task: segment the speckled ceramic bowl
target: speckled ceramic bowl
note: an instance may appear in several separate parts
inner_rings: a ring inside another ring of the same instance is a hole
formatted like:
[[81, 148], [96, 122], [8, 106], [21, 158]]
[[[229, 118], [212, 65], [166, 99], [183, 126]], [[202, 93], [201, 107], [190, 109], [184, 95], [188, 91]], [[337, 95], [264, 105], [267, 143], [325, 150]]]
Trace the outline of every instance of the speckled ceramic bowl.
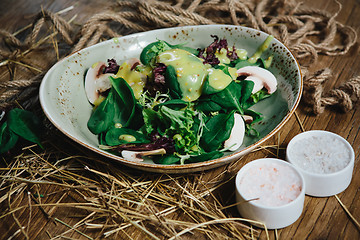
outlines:
[[228, 163], [249, 152], [275, 134], [288, 120], [299, 103], [303, 84], [299, 65], [289, 49], [277, 40], [273, 39], [269, 48], [262, 57], [274, 56], [270, 70], [276, 77], [278, 81], [278, 89], [271, 97], [264, 100], [254, 106], [254, 110], [263, 113], [264, 119], [254, 127], [261, 133], [258, 138], [245, 137], [243, 145], [237, 151], [227, 153], [221, 158], [199, 163], [180, 165], [158, 165], [149, 160], [141, 162], [133, 162], [99, 149], [97, 137], [88, 130], [87, 125], [92, 109], [86, 97], [84, 89], [84, 74], [91, 65], [96, 62], [114, 58], [120, 63], [125, 60], [134, 57], [138, 58], [142, 50], [147, 44], [161, 39], [173, 44], [184, 43], [193, 47], [207, 47], [214, 39], [209, 35], [215, 35], [227, 39], [230, 46], [234, 45], [238, 48], [246, 49], [251, 56], [266, 38], [267, 34], [257, 30], [239, 26], [221, 25], [201, 25], [162, 29], [129, 35], [124, 37], [111, 39], [79, 51], [61, 60], [50, 69], [45, 76], [40, 87], [40, 102], [45, 113], [50, 120], [59, 130], [79, 144], [111, 159], [141, 170], [156, 172], [179, 173], [194, 172], [214, 168]]

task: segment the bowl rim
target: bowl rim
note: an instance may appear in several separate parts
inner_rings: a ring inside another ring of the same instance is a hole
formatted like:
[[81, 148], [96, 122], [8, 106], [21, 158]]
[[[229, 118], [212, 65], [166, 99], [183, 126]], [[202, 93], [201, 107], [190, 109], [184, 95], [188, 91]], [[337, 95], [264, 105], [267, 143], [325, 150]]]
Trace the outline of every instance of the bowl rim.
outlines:
[[282, 128], [294, 113], [300, 102], [303, 90], [303, 77], [300, 65], [294, 54], [292, 52], [288, 47], [275, 37], [274, 40], [276, 41], [290, 53], [289, 57], [293, 59], [297, 70], [296, 74], [299, 81], [298, 93], [292, 107], [277, 126], [261, 139], [237, 152], [234, 152], [220, 158], [209, 160], [204, 162], [180, 164], [176, 165], [165, 165], [131, 161], [99, 149], [92, 146], [79, 140], [74, 136], [63, 129], [49, 113], [46, 108], [45, 91], [45, 86], [46, 82], [45, 79], [49, 79], [49, 76], [54, 69], [64, 61], [74, 55], [91, 50], [91, 48], [98, 47], [107, 44], [115, 39], [139, 37], [146, 34], [167, 31], [178, 31], [190, 29], [192, 28], [203, 29], [211, 27], [216, 28], [231, 28], [235, 30], [240, 29], [247, 31], [255, 32], [253, 33], [267, 36], [271, 35], [262, 31], [247, 27], [235, 25], [217, 24], [213, 24], [211, 25], [192, 25], [186, 26], [157, 29], [144, 32], [140, 32], [131, 34], [116, 38], [110, 39], [82, 49], [72, 53], [53, 65], [44, 76], [39, 89], [39, 97], [41, 106], [46, 116], [61, 132], [74, 141], [101, 155], [114, 160], [120, 161], [121, 163], [133, 168], [136, 168], [153, 172], [165, 172], [169, 173], [173, 172], [178, 173], [178, 170], [186, 170], [183, 172], [194, 172], [212, 168], [227, 163], [244, 155], [251, 151], [252, 149], [266, 141]]

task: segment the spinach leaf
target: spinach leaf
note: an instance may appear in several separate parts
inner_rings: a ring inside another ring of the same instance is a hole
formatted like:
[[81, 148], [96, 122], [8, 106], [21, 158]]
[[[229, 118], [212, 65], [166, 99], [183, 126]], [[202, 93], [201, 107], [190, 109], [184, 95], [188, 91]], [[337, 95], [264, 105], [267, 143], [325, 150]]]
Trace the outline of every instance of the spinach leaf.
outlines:
[[209, 75], [208, 74], [203, 85], [202, 92], [202, 96], [210, 95], [218, 92], [222, 90], [218, 90], [212, 87], [209, 82], [208, 77], [209, 79]]
[[209, 152], [201, 154], [196, 156], [191, 156], [188, 160], [187, 158], [186, 163], [192, 163], [208, 161], [209, 160], [219, 158], [223, 156], [224, 154], [222, 152], [216, 151], [211, 151], [213, 152]]
[[[150, 142], [145, 135], [136, 131], [132, 129], [126, 128], [112, 128], [106, 133], [105, 140], [108, 146], [114, 146], [127, 143], [146, 143]], [[123, 139], [120, 139], [121, 134], [122, 135], [130, 135], [134, 137], [136, 139], [133, 141], [129, 142]]]
[[115, 112], [115, 120], [114, 118], [115, 123], [118, 122], [122, 123], [123, 120], [124, 124], [125, 122], [124, 127], [127, 127], [134, 116], [135, 110], [136, 99], [131, 88], [126, 81], [122, 78], [114, 78], [110, 77], [110, 80], [112, 84], [112, 86], [116, 91], [121, 101], [117, 103], [120, 109], [115, 109], [120, 111]]
[[137, 102], [136, 101], [134, 108], [134, 113], [132, 115], [131, 119], [129, 119], [128, 124], [128, 128], [130, 128], [136, 130], [140, 129], [144, 124], [144, 121], [142, 117], [142, 111], [143, 107]]
[[202, 137], [201, 137], [200, 141], [200, 145], [205, 151], [210, 152], [219, 149], [223, 142], [229, 138], [232, 128], [234, 124], [234, 113], [232, 112], [229, 114], [218, 114], [211, 118], [206, 122]]
[[232, 77], [229, 71], [229, 67], [226, 65], [216, 65], [212, 68], [219, 69], [229, 76]]
[[112, 84], [112, 87], [107, 97], [94, 111], [90, 117], [87, 125], [89, 129], [92, 133], [97, 134], [106, 131], [116, 124], [114, 123], [120, 123], [124, 127], [129, 126], [135, 114], [136, 101], [133, 93], [131, 88], [123, 78], [115, 78], [109, 77]]
[[157, 55], [162, 52], [168, 50], [172, 48], [164, 41], [158, 40], [160, 41], [153, 42], [147, 45], [142, 51], [140, 55], [140, 60], [144, 65], [148, 65], [152, 63]]
[[242, 85], [237, 84], [234, 80], [223, 90], [215, 94], [211, 95], [210, 100], [225, 108], [229, 110], [237, 110], [242, 114], [243, 114], [243, 110], [240, 103], [240, 99], [242, 96]]
[[199, 52], [199, 51], [200, 50], [196, 49], [190, 47], [184, 46], [186, 43], [179, 44], [173, 45], [172, 45], [168, 43], [167, 44], [173, 49], [181, 49], [189, 52], [197, 56]]
[[244, 108], [245, 103], [250, 97], [251, 96], [254, 85], [254, 83], [253, 81], [243, 80], [238, 83], [241, 87], [241, 92], [240, 103], [243, 108]]
[[196, 108], [197, 109], [206, 113], [209, 112], [216, 112], [220, 111], [227, 112], [234, 110], [237, 110], [241, 114], [243, 114], [243, 108], [241, 100], [249, 97], [248, 93], [249, 87], [251, 87], [250, 94], [253, 86], [253, 83], [249, 81], [245, 85], [244, 80], [239, 82], [240, 84], [233, 81], [224, 89], [222, 91], [206, 96], [202, 96], [197, 103]]
[[117, 100], [115, 90], [111, 89], [107, 97], [104, 101], [101, 102], [99, 106], [95, 108], [88, 121], [87, 126], [88, 128], [92, 133], [97, 135], [108, 130], [113, 123], [115, 112], [114, 108], [117, 107], [116, 102], [117, 104]]
[[158, 164], [168, 165], [180, 162], [180, 157], [177, 156], [172, 154], [173, 155], [156, 156], [154, 156], [153, 161]]
[[175, 68], [171, 65], [170, 65], [168, 66], [167, 66], [165, 74], [166, 83], [170, 91], [170, 95], [174, 98], [177, 99], [181, 99], [182, 97], [182, 92], [180, 88], [180, 85], [177, 79], [177, 76]]
[[105, 138], [106, 132], [101, 132], [98, 136], [98, 141], [100, 145], [106, 145], [107, 143], [106, 144]]
[[17, 142], [19, 137], [13, 132], [9, 129], [8, 124], [5, 120], [0, 129], [0, 154], [7, 152], [9, 150], [15, 146]]
[[8, 118], [7, 120], [8, 124], [8, 128], [13, 132], [19, 136], [31, 142], [36, 143], [42, 148], [43, 148], [41, 142], [40, 143], [41, 128], [41, 124], [38, 118], [31, 112], [21, 109], [15, 108], [11, 110], [10, 110], [8, 114]]
[[217, 112], [222, 110], [223, 108], [221, 105], [213, 101], [212, 101], [210, 97], [201, 97], [197, 102], [197, 103], [195, 106], [196, 109], [202, 112], [206, 113], [213, 112]]
[[172, 45], [167, 42], [162, 40], [158, 40], [158, 41], [148, 44], [142, 51], [140, 55], [140, 60], [144, 65], [148, 65], [153, 63], [155, 59], [156, 56], [162, 52], [163, 52], [170, 49], [182, 49], [187, 51], [195, 55], [199, 54], [198, 53], [198, 50], [194, 49], [195, 48], [188, 47], [183, 44]]

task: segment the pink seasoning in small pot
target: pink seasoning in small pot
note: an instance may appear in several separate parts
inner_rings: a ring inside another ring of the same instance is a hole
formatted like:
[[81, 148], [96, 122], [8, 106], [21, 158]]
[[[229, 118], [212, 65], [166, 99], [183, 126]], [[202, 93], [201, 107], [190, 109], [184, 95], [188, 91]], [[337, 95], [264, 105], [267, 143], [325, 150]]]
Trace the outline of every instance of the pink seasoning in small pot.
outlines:
[[299, 195], [302, 189], [300, 176], [288, 165], [272, 162], [259, 162], [248, 169], [243, 175], [240, 181], [240, 187], [239, 191], [246, 200], [250, 200], [259, 205], [274, 207], [284, 205], [296, 199]]

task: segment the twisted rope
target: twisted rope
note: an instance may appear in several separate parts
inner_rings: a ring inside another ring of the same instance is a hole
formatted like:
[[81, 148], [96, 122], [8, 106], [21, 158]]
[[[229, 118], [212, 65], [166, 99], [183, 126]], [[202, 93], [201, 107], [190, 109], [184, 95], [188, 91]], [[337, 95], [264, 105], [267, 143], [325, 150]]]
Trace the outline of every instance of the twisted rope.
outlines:
[[[212, 0], [204, 1], [198, 0], [192, 1], [176, 0], [170, 1], [152, 0], [148, 1], [142, 0], [134, 1], [126, 0], [117, 2], [114, 8], [96, 14], [88, 19], [83, 25], [78, 33], [79, 37], [75, 41], [71, 38], [72, 26], [59, 15], [46, 10], [41, 11], [34, 20], [31, 32], [22, 43], [15, 35], [4, 30], [0, 30], [0, 35], [11, 48], [7, 49], [0, 49], [0, 59], [15, 59], [21, 56], [19, 49], [30, 48], [35, 45], [37, 40], [46, 21], [50, 21], [65, 42], [72, 47], [73, 53], [85, 47], [93, 45], [105, 39], [121, 36], [130, 32], [141, 32], [153, 29], [188, 25], [211, 24], [229, 24], [246, 26], [261, 30], [273, 35], [289, 47], [293, 52], [306, 72], [308, 67], [317, 61], [320, 54], [331, 56], [338, 56], [347, 54], [357, 41], [357, 34], [354, 29], [336, 21], [336, 17], [342, 9], [342, 5], [337, 2], [338, 10], [334, 13], [319, 9], [312, 8], [291, 0], [261, 0], [257, 1], [251, 0]], [[323, 86], [326, 81], [332, 77], [332, 71], [328, 69], [317, 69], [316, 73], [306, 73], [304, 80], [304, 101], [312, 107], [312, 111], [317, 114], [322, 112], [325, 107], [337, 105], [345, 111], [351, 110], [359, 99], [359, 84], [358, 77], [351, 78], [338, 88], [325, 92]], [[0, 106], [16, 96], [22, 88], [13, 83], [1, 88], [5, 91], [10, 91], [8, 100], [4, 96]], [[23, 81], [23, 85], [31, 83]]]

